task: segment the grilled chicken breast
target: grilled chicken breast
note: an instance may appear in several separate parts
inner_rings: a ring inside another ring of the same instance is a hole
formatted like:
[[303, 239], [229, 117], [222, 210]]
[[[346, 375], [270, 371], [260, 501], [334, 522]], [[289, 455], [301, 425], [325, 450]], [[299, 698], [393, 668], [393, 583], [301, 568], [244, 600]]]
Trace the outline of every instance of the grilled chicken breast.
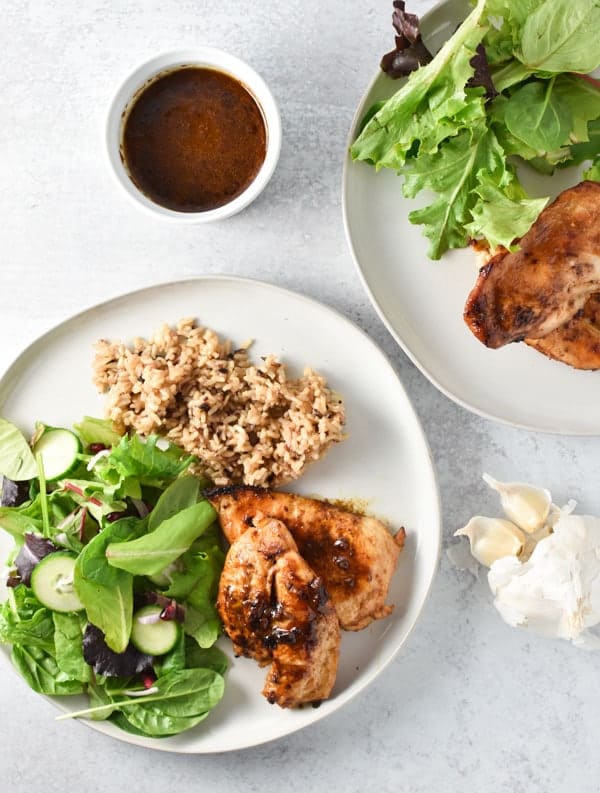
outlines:
[[591, 294], [600, 291], [600, 183], [585, 181], [563, 192], [546, 208], [520, 242], [520, 249], [514, 253], [499, 251], [481, 269], [477, 281], [467, 300], [464, 312], [464, 320], [476, 337], [488, 347], [497, 348], [514, 341], [543, 338], [571, 320], [583, 307]]
[[233, 542], [256, 522], [256, 515], [263, 515], [283, 521], [291, 533], [303, 558], [323, 581], [337, 613], [341, 627], [346, 630], [360, 630], [376, 619], [388, 616], [394, 607], [385, 603], [390, 583], [406, 536], [403, 528], [394, 537], [383, 523], [371, 517], [362, 517], [329, 503], [292, 494], [245, 486], [233, 486], [210, 491], [205, 494], [218, 512], [221, 526], [229, 541]]
[[577, 369], [592, 370], [600, 369], [600, 294], [594, 294], [587, 301], [583, 309], [568, 322], [542, 338], [536, 339], [524, 339], [527, 344], [550, 358], [567, 364]]
[[315, 703], [329, 696], [335, 682], [339, 656], [340, 634], [338, 619], [321, 581], [300, 555], [293, 538], [283, 523], [257, 514], [253, 521], [254, 525], [234, 539], [228, 552], [221, 575], [217, 605], [225, 630], [233, 642], [236, 654], [252, 657], [262, 665], [271, 664], [263, 691], [268, 701], [287, 708], [306, 703]]

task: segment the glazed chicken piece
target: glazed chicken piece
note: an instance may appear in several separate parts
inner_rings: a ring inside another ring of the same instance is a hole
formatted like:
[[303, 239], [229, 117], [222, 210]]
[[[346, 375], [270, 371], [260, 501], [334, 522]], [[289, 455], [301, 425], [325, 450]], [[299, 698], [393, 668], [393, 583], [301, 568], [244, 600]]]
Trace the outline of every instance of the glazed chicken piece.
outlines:
[[520, 249], [513, 253], [502, 250], [494, 255], [480, 271], [477, 281], [467, 300], [464, 313], [464, 320], [476, 337], [488, 347], [497, 348], [511, 342], [545, 337], [569, 321], [581, 310], [591, 294], [600, 291], [600, 183], [585, 181], [563, 192], [546, 208], [520, 242]]
[[236, 654], [252, 657], [262, 665], [272, 663], [262, 692], [268, 701], [289, 708], [305, 703], [316, 703], [328, 697], [335, 682], [339, 656], [340, 632], [337, 617], [321, 581], [302, 558], [290, 533], [282, 522], [256, 514], [253, 526], [233, 541], [227, 555], [220, 580], [217, 606], [226, 632], [232, 640]]
[[600, 294], [594, 294], [587, 301], [583, 309], [568, 322], [541, 339], [525, 339], [525, 343], [552, 359], [563, 362], [577, 369], [590, 370], [600, 369]]
[[371, 517], [360, 516], [326, 502], [286, 493], [248, 486], [233, 486], [212, 490], [205, 494], [217, 511], [222, 529], [230, 542], [234, 541], [255, 523], [256, 516], [260, 514], [283, 521], [296, 541], [300, 554], [323, 581], [337, 613], [341, 627], [346, 630], [361, 630], [374, 620], [388, 616], [394, 607], [385, 603], [389, 587], [406, 536], [403, 528], [394, 537], [383, 523]]

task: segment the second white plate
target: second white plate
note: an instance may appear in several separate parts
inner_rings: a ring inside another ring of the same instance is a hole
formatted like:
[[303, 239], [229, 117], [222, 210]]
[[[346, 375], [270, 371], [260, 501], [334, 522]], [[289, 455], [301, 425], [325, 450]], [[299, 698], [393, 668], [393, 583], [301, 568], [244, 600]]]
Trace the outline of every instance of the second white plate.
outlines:
[[[516, 426], [544, 432], [579, 435], [600, 435], [600, 372], [582, 372], [550, 360], [523, 344], [513, 344], [499, 350], [489, 350], [476, 340], [462, 320], [465, 299], [477, 279], [477, 266], [473, 254], [467, 250], [449, 252], [435, 263], [427, 258], [428, 241], [422, 236], [422, 228], [409, 223], [408, 213], [422, 204], [402, 197], [400, 180], [391, 172], [379, 172], [364, 163], [354, 163], [346, 159], [343, 184], [343, 206], [347, 238], [365, 287], [379, 315], [404, 351], [439, 390], [464, 407], [478, 414]], [[424, 40], [434, 53], [451, 34], [470, 8], [466, 0], [448, 0], [423, 17], [422, 26]], [[577, 173], [570, 168], [550, 178], [519, 172], [531, 195], [555, 195], [578, 181]], [[367, 91], [356, 113], [350, 136], [353, 142], [364, 114], [374, 102], [392, 95], [400, 84], [380, 72]]]

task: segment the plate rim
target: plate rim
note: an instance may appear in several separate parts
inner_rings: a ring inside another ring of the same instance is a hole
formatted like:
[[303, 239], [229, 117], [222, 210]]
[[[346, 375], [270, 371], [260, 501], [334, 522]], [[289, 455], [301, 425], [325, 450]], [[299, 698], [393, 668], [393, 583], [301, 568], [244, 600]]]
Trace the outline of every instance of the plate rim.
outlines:
[[[174, 280], [160, 280], [136, 289], [118, 293], [66, 316], [43, 331], [16, 354], [11, 361], [0, 373], [0, 388], [11, 375], [23, 357], [29, 354], [49, 336], [70, 322], [75, 322], [89, 313], [124, 299], [141, 296], [146, 292], [153, 292], [160, 288], [209, 281], [241, 284], [249, 283], [256, 287], [300, 300], [321, 311], [327, 312], [362, 336], [374, 354], [378, 355], [382, 362], [389, 370], [405, 398], [414, 429], [421, 441], [435, 496], [431, 505], [434, 517], [431, 526], [435, 543], [435, 557], [431, 561], [431, 575], [403, 639], [383, 663], [349, 692], [342, 692], [328, 702], [335, 703], [328, 711], [315, 710], [315, 719], [302, 724], [288, 723], [284, 731], [275, 736], [254, 740], [250, 738], [235, 746], [212, 749], [193, 748], [163, 743], [160, 739], [140, 736], [122, 731], [117, 734], [112, 734], [102, 729], [103, 722], [83, 719], [78, 721], [95, 732], [125, 743], [149, 749], [176, 754], [205, 755], [219, 754], [248, 749], [273, 742], [311, 726], [334, 714], [369, 687], [395, 659], [411, 637], [422, 616], [439, 569], [441, 554], [443, 530], [443, 519], [441, 497], [436, 467], [426, 434], [418, 414], [400, 377], [387, 354], [363, 329], [339, 310], [321, 301], [297, 291], [256, 278], [225, 274], [198, 274]], [[51, 696], [34, 692], [38, 696], [42, 697], [55, 708], [64, 713], [69, 711], [62, 702]], [[0, 666], [8, 667], [20, 678], [6, 653], [0, 651]]]
[[[365, 165], [361, 163], [356, 163], [350, 158], [349, 150], [356, 137], [357, 130], [364, 113], [368, 98], [383, 73], [379, 68], [367, 85], [362, 94], [352, 119], [347, 137], [343, 162], [341, 186], [342, 190], [341, 203], [345, 238], [360, 281], [377, 315], [407, 357], [440, 393], [459, 406], [480, 417], [509, 427], [548, 435], [578, 437], [600, 437], [600, 428], [596, 431], [558, 427], [552, 429], [511, 419], [486, 410], [455, 394], [443, 384], [409, 347], [395, 327], [388, 315], [380, 306], [370, 286], [354, 246], [348, 213], [348, 184], [350, 168]], [[450, 4], [453, 0], [439, 0], [420, 18], [425, 21], [444, 6]]]

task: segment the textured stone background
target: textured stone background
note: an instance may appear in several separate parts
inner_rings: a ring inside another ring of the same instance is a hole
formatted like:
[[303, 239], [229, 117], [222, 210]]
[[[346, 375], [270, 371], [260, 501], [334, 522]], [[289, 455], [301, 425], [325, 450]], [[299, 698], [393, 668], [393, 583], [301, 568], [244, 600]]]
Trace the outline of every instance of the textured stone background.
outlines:
[[[247, 4], [227, 4], [213, 0], [83, 0], [14, 1], [4, 4], [2, 30], [3, 68], [0, 137], [3, 188], [0, 195], [3, 252], [0, 321], [0, 369], [4, 369], [29, 340], [72, 313], [125, 290], [196, 273], [233, 273], [261, 278], [304, 292], [344, 311], [386, 350], [411, 395], [426, 430], [438, 470], [444, 510], [444, 546], [470, 515], [497, 507], [479, 477], [485, 469], [500, 478], [525, 479], [549, 486], [558, 501], [576, 497], [582, 510], [600, 513], [600, 440], [557, 438], [510, 429], [472, 416], [437, 393], [396, 347], [364, 295], [344, 240], [340, 204], [341, 169], [346, 136], [355, 106], [390, 41], [389, 3], [256, 0]], [[310, 790], [433, 792], [508, 791], [598, 791], [600, 711], [599, 659], [564, 644], [538, 640], [506, 627], [494, 611], [485, 585], [451, 567], [445, 555], [424, 615], [404, 651], [365, 693], [335, 715], [306, 730], [263, 747], [222, 756], [187, 757], [158, 754], [110, 740], [76, 723], [55, 724], [55, 711], [10, 673], [0, 676], [0, 728], [1, 788], [16, 793], [129, 790], [301, 791]], [[279, 168], [264, 195], [244, 213], [223, 223], [202, 227], [165, 226], [131, 206], [114, 186], [105, 163], [102, 137], [105, 112], [115, 87], [137, 63], [158, 52], [197, 43], [216, 45], [243, 57], [265, 77], [280, 104], [285, 138]], [[412, 7], [422, 12], [433, 3], [413, 0]]]

